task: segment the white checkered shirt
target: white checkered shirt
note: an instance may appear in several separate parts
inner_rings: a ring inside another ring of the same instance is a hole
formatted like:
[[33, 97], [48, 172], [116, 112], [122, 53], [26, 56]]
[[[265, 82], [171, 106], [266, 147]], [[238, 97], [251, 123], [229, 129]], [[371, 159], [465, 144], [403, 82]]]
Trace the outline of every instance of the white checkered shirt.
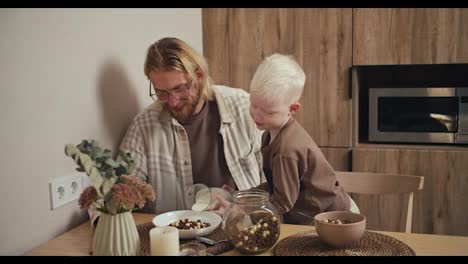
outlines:
[[[188, 137], [182, 125], [165, 111], [160, 103], [156, 101], [134, 118], [120, 146], [121, 151], [133, 151], [136, 155], [135, 163], [132, 174], [140, 177], [152, 185], [156, 192], [157, 197], [154, 203], [148, 205], [147, 212], [157, 214], [169, 211], [188, 209], [191, 198], [187, 194], [188, 188], [193, 185], [193, 181], [190, 150]], [[222, 137], [226, 162], [229, 170], [239, 190], [247, 189], [256, 186], [265, 181], [260, 150], [261, 142], [261, 132], [256, 128], [255, 124], [249, 114], [249, 94], [243, 90], [231, 88], [224, 86], [214, 85], [215, 97], [221, 118], [220, 133]]]

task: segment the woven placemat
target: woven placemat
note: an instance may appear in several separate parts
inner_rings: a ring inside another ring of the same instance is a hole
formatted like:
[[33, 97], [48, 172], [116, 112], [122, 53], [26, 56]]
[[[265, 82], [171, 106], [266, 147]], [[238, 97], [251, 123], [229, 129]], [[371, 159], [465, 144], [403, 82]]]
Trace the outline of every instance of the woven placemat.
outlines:
[[366, 231], [365, 232], [360, 240], [348, 248], [334, 248], [329, 246], [322, 242], [314, 231], [308, 231], [306, 232], [301, 232], [285, 238], [278, 242], [274, 250], [274, 254], [277, 256], [416, 256], [414, 250], [404, 243], [392, 237], [382, 234], [374, 232]]
[[[150, 256], [150, 246], [149, 231], [155, 227], [151, 221], [147, 223], [137, 225], [137, 229], [139, 233], [141, 248], [141, 256]], [[207, 245], [207, 253], [209, 254], [216, 255], [232, 249], [233, 247], [232, 243], [228, 242], [223, 242], [213, 246]], [[224, 240], [228, 238], [224, 233], [220, 227], [219, 227], [205, 237], [207, 237], [215, 241]], [[192, 239], [181, 239], [180, 244], [192, 242], [198, 242], [198, 240]]]

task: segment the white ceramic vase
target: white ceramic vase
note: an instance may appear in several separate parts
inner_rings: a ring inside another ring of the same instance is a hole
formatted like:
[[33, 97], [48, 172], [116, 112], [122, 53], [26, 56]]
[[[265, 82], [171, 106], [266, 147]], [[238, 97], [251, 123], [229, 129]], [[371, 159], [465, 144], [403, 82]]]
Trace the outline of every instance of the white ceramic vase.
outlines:
[[140, 255], [140, 240], [136, 225], [131, 212], [119, 213], [121, 214], [112, 215], [101, 213], [94, 235], [93, 242], [93, 255], [98, 256], [136, 256]]

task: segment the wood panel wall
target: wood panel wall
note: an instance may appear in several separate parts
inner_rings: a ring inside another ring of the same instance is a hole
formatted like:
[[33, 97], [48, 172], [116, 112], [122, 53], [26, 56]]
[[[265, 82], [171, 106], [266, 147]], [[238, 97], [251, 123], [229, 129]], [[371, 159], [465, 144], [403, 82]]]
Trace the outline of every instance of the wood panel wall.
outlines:
[[[351, 121], [350, 116], [349, 79], [348, 70], [351, 65], [351, 41], [352, 9], [274, 9], [237, 8], [233, 9], [207, 9], [203, 11], [204, 45], [205, 53], [212, 70], [212, 75], [214, 80], [228, 81], [230, 86], [243, 89], [248, 91], [251, 79], [261, 61], [266, 57], [274, 53], [292, 54], [306, 72], [306, 85], [301, 101], [302, 107], [295, 117], [314, 139], [319, 146], [334, 147], [350, 147], [351, 143], [350, 133]], [[221, 66], [224, 70], [216, 69]], [[229, 69], [227, 75], [225, 69]]]
[[224, 85], [230, 85], [230, 68], [229, 45], [230, 42], [229, 37], [229, 30], [228, 11], [227, 9], [219, 8], [212, 9], [202, 8], [203, 50], [204, 56], [207, 60], [210, 73], [214, 83]]
[[338, 148], [324, 147], [320, 147], [321, 150], [327, 160], [334, 169], [334, 170], [341, 171], [351, 171], [351, 148]]
[[468, 9], [458, 8], [384, 8], [380, 9], [364, 8], [355, 8], [353, 16], [353, 65], [389, 64], [421, 64], [444, 63], [468, 63]]
[[308, 80], [303, 98], [304, 111], [305, 117], [301, 122], [316, 141], [319, 146], [328, 147], [351, 147], [351, 100], [349, 96], [349, 69], [351, 65], [352, 10], [348, 9], [308, 9], [304, 12], [303, 29], [304, 65]]
[[[468, 212], [466, 204], [468, 200], [468, 151], [445, 151], [423, 150], [381, 149], [352, 149], [352, 165], [353, 171], [405, 174], [425, 176], [423, 190], [415, 194], [413, 215], [412, 232], [417, 233], [422, 233], [467, 236], [468, 232]], [[361, 195], [356, 198], [353, 194], [359, 207], [368, 218], [369, 227], [381, 230], [401, 231], [401, 224], [405, 214], [399, 210], [402, 201], [401, 197], [392, 195], [383, 195], [370, 197]]]

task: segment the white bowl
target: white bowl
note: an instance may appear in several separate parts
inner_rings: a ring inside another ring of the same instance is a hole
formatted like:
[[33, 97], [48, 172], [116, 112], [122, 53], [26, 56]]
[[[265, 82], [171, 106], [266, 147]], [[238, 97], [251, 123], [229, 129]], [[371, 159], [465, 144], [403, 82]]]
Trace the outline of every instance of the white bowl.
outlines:
[[191, 239], [200, 236], [204, 236], [209, 234], [212, 232], [220, 225], [222, 218], [218, 215], [214, 213], [205, 211], [181, 210], [179, 211], [173, 211], [161, 214], [153, 218], [152, 222], [156, 226], [167, 226], [172, 223], [176, 222], [177, 220], [181, 220], [188, 219], [192, 221], [200, 220], [203, 222], [209, 223], [211, 225], [209, 227], [197, 229], [187, 230], [179, 229], [179, 238], [184, 239]]

